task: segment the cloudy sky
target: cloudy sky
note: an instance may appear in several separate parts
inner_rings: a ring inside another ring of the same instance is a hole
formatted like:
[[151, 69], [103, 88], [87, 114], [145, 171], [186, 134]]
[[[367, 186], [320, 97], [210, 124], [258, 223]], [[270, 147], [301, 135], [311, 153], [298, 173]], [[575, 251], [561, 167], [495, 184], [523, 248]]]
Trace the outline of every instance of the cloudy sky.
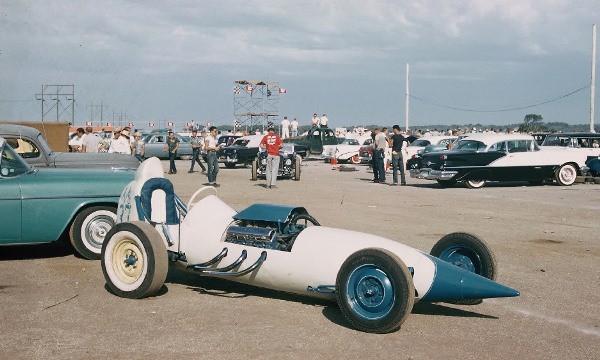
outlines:
[[[90, 119], [99, 120], [99, 103], [104, 104], [104, 121], [112, 121], [113, 114], [138, 124], [154, 121], [234, 123], [234, 80], [257, 80], [277, 82], [288, 91], [279, 97], [279, 112], [307, 124], [312, 113], [328, 113], [332, 126], [405, 123], [406, 64], [410, 62], [410, 125], [483, 123], [502, 124], [521, 122], [527, 113], [541, 114], [546, 122], [561, 121], [573, 124], [589, 124], [592, 35], [592, 24], [600, 22], [600, 0], [452, 0], [440, 1], [369, 0], [285, 1], [277, 0], [249, 1], [154, 0], [50, 1], [0, 0], [0, 120], [41, 120], [41, 101], [35, 100], [43, 85], [74, 85], [76, 125]], [[56, 120], [56, 114], [48, 114], [46, 118]], [[544, 105], [524, 108], [552, 100]]]

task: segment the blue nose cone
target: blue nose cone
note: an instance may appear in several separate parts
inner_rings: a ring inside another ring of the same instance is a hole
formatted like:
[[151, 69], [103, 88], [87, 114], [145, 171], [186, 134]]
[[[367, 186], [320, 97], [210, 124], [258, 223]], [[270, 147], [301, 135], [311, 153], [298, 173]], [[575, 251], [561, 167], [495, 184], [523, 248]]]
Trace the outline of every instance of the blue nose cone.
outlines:
[[478, 299], [506, 297], [514, 297], [520, 295], [519, 291], [508, 287], [469, 271], [463, 269], [434, 257], [429, 256], [436, 266], [436, 273], [431, 287], [427, 293], [422, 298], [423, 301], [448, 301]]

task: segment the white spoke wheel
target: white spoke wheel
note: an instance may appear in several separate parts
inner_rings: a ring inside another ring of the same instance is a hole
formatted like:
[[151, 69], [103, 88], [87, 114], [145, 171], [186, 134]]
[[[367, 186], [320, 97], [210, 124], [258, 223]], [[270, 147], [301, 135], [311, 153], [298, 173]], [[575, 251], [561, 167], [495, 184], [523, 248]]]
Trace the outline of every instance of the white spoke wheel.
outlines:
[[105, 206], [95, 206], [83, 210], [78, 213], [71, 225], [69, 232], [70, 242], [77, 253], [87, 259], [96, 260], [100, 259], [101, 248], [107, 234], [114, 225], [116, 221], [116, 208]]
[[354, 328], [361, 331], [372, 333], [387, 333], [398, 330], [402, 324], [411, 312], [414, 304], [415, 292], [412, 276], [404, 263], [395, 254], [383, 249], [364, 249], [350, 255], [342, 265], [337, 275], [336, 286], [337, 301], [343, 315]]
[[555, 177], [558, 183], [563, 186], [569, 186], [573, 184], [576, 180], [577, 176], [577, 170], [573, 165], [569, 164], [563, 164], [556, 172]]
[[[489, 246], [480, 238], [472, 234], [461, 232], [454, 232], [446, 235], [439, 240], [433, 247], [430, 254], [442, 260], [492, 280], [496, 280], [497, 270], [497, 266], [495, 257]], [[451, 303], [466, 305], [475, 305], [481, 303], [482, 299], [465, 300], [455, 301]]]
[[465, 183], [467, 187], [473, 189], [477, 189], [482, 188], [485, 184], [485, 180], [466, 180]]
[[350, 158], [352, 163], [356, 165], [356, 164], [360, 164], [361, 162], [360, 158], [358, 154], [354, 155]]
[[131, 298], [141, 298], [155, 295], [163, 285], [168, 272], [168, 256], [164, 242], [154, 227], [147, 223], [138, 221], [120, 223], [114, 226], [109, 233], [102, 248], [102, 259], [101, 263], [104, 276], [110, 290], [120, 297]]

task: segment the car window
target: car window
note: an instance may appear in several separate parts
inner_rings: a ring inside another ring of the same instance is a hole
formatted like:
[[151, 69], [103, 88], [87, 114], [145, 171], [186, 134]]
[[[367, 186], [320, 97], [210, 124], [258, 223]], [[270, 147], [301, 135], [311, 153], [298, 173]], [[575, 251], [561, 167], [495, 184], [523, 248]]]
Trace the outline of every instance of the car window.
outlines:
[[233, 145], [240, 146], [246, 146], [250, 140], [248, 139], [237, 139], [233, 144]]
[[506, 142], [502, 141], [503, 142], [498, 142], [492, 145], [488, 150], [489, 151], [495, 151], [502, 152], [506, 152]]
[[423, 139], [419, 139], [417, 140], [416, 140], [408, 146], [426, 147], [432, 143], [428, 140]]
[[486, 146], [483, 142], [478, 141], [474, 140], [469, 140], [465, 139], [458, 142], [458, 143], [454, 149], [462, 151], [467, 151], [474, 152], [481, 151], [485, 150]]
[[512, 141], [508, 141], [508, 153], [525, 152], [530, 151], [531, 147], [531, 141], [527, 140], [510, 140]]
[[373, 139], [368, 139], [364, 141], [363, 145], [371, 145], [373, 141]]
[[341, 144], [352, 145], [359, 145], [359, 144], [358, 140], [354, 139], [345, 139], [343, 143]]
[[453, 142], [455, 140], [451, 138], [446, 138], [448, 139], [443, 139], [437, 142], [439, 143], [436, 144], [441, 145], [448, 145], [448, 144]]
[[155, 136], [153, 142], [158, 143], [164, 143], [165, 141], [164, 136]]
[[6, 144], [1, 148], [0, 165], [0, 175], [3, 177], [13, 177], [28, 172], [31, 168], [16, 152], [8, 143], [4, 143]]
[[36, 145], [28, 139], [18, 138], [12, 139], [7, 139], [7, 141], [20, 156], [24, 158], [35, 158], [40, 156], [40, 152]]
[[319, 135], [320, 137], [320, 131], [317, 130], [313, 132], [313, 135], [318, 137]]

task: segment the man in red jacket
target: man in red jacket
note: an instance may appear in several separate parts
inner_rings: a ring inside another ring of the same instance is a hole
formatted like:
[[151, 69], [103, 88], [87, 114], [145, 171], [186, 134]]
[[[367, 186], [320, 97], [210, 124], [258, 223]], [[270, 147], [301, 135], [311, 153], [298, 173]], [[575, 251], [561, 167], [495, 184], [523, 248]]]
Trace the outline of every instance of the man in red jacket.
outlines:
[[279, 167], [280, 158], [279, 151], [283, 146], [283, 142], [281, 138], [275, 133], [273, 127], [268, 127], [268, 134], [264, 136], [261, 141], [260, 146], [262, 149], [266, 149], [268, 156], [267, 155], [266, 176], [266, 187], [270, 189], [272, 188], [276, 188], [276, 181], [278, 173]]

